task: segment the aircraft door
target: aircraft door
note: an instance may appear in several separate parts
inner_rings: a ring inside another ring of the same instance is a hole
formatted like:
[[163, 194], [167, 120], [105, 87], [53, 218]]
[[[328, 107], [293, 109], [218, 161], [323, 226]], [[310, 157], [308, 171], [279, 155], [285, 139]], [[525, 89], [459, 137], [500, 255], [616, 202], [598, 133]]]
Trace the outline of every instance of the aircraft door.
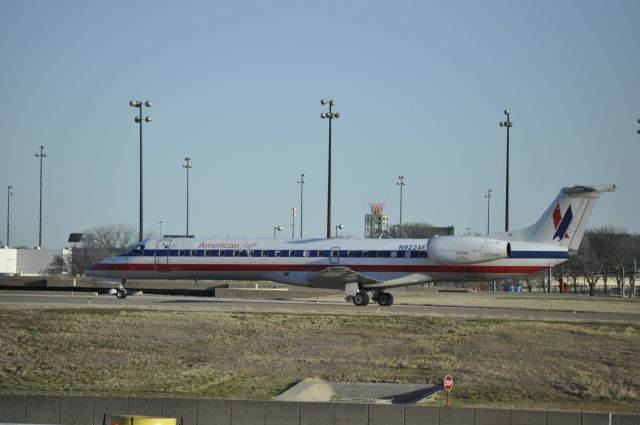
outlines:
[[154, 267], [156, 271], [169, 271], [168, 265], [169, 263], [169, 252], [172, 239], [161, 239], [157, 241], [156, 249], [154, 259]]
[[338, 247], [332, 247], [330, 250], [330, 264], [339, 264], [339, 260], [340, 248]]

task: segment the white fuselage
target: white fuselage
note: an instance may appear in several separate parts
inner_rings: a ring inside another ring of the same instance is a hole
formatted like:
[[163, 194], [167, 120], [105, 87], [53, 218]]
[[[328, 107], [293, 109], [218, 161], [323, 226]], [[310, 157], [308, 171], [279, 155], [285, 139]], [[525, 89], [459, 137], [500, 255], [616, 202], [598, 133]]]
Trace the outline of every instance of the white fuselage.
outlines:
[[511, 242], [509, 257], [479, 261], [469, 260], [470, 254], [465, 249], [465, 241], [473, 241], [474, 237], [457, 236], [456, 243], [462, 246], [453, 253], [461, 260], [451, 262], [435, 261], [429, 256], [427, 239], [313, 239], [306, 240], [183, 238], [148, 239], [139, 243], [127, 252], [105, 259], [86, 272], [94, 278], [121, 279], [266, 280], [297, 285], [343, 289], [345, 281], [326, 279], [319, 282], [314, 276], [326, 269], [345, 267], [366, 278], [388, 284], [379, 287], [388, 287], [436, 281], [488, 281], [505, 279], [541, 271], [567, 260], [567, 250], [558, 247], [522, 242]]

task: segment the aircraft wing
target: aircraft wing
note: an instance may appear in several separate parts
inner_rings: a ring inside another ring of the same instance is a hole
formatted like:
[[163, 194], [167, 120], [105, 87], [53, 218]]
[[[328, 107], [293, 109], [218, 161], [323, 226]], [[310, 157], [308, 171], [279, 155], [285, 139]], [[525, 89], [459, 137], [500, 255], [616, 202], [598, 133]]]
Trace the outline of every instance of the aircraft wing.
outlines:
[[382, 281], [370, 278], [359, 273], [346, 266], [337, 266], [333, 267], [328, 267], [309, 277], [308, 280], [318, 287], [343, 289], [347, 283], [358, 283], [362, 285], [380, 284], [384, 282]]
[[394, 287], [419, 284], [428, 282], [433, 279], [429, 276], [418, 273], [407, 275], [391, 280], [385, 281], [372, 278], [357, 272], [346, 266], [337, 266], [333, 267], [328, 267], [309, 277], [308, 280], [316, 286], [326, 288], [343, 289], [347, 283], [359, 283], [362, 289], [382, 289]]

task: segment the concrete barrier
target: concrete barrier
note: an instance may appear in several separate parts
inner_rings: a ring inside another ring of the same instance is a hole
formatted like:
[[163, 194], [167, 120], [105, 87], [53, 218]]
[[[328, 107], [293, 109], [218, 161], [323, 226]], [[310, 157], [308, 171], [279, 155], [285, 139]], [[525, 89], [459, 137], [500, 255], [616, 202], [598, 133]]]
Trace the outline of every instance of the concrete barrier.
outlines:
[[103, 420], [105, 415], [119, 415], [126, 414], [128, 409], [128, 397], [98, 397], [94, 397], [93, 416], [93, 425], [103, 425]]
[[369, 417], [369, 405], [365, 403], [360, 404], [354, 403], [336, 403], [334, 407], [334, 425], [368, 425]]
[[21, 423], [25, 421], [25, 396], [8, 395], [4, 395], [0, 397], [0, 422], [7, 423]]
[[70, 396], [68, 397], [59, 397], [59, 416], [58, 423], [65, 424], [93, 424], [94, 402], [94, 397]]
[[612, 414], [610, 423], [609, 418], [610, 414], [605, 413], [581, 412], [581, 425], [619, 425], [620, 421], [619, 415]]
[[232, 400], [231, 405], [231, 425], [265, 425], [265, 401], [249, 400]]
[[547, 425], [581, 425], [581, 412], [552, 411], [547, 411]]
[[474, 409], [470, 408], [460, 408], [444, 407], [440, 409], [440, 425], [474, 425]]
[[640, 425], [640, 415], [620, 415], [620, 425]]
[[59, 401], [58, 397], [52, 396], [25, 396], [25, 423], [42, 424], [59, 424]]
[[334, 410], [335, 404], [327, 402], [320, 403], [308, 402], [299, 402], [300, 421], [298, 425], [333, 425], [334, 417]]
[[299, 425], [299, 406], [297, 402], [279, 401], [266, 401], [266, 419], [265, 421], [266, 425]]
[[127, 415], [133, 415], [162, 416], [162, 403], [163, 399], [158, 398], [144, 397], [128, 397], [128, 404]]
[[474, 414], [474, 425], [510, 425], [510, 410], [506, 409], [488, 409], [475, 409]]
[[510, 410], [510, 420], [511, 425], [546, 425], [547, 418], [546, 417], [546, 411], [540, 410]]
[[[482, 425], [487, 424], [504, 425], [609, 425], [609, 413], [557, 411], [462, 408], [427, 406], [329, 402], [314, 402], [239, 400], [128, 397], [73, 396], [69, 397], [41, 396], [0, 395], [0, 423], [19, 423], [102, 425], [105, 415], [144, 415], [169, 417], [183, 420], [184, 425], [374, 425]], [[611, 425], [640, 425], [640, 415], [624, 415], [612, 414]]]
[[173, 398], [163, 398], [161, 404], [162, 408], [161, 413], [162, 417], [176, 418], [178, 424], [189, 425], [196, 425], [197, 415], [197, 399]]
[[440, 425], [440, 408], [432, 406], [425, 406], [405, 405], [405, 425]]
[[207, 399], [197, 399], [197, 425], [231, 425], [231, 400]]
[[369, 425], [403, 425], [404, 421], [404, 405], [369, 404]]

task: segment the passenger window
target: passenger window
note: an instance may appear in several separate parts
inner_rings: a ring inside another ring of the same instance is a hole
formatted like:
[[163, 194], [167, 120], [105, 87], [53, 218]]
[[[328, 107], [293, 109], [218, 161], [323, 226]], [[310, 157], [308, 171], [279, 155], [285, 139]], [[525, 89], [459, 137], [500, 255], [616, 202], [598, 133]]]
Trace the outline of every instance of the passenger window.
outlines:
[[277, 250], [274, 252], [274, 256], [276, 257], [280, 257], [281, 255], [281, 251]]
[[362, 257], [369, 257], [369, 252], [367, 251], [363, 251], [362, 253]]
[[296, 256], [296, 252], [292, 250], [293, 251], [289, 251], [289, 257], [294, 257]]
[[224, 257], [225, 255], [225, 251], [223, 250], [221, 250], [217, 253], [219, 253], [219, 257]]
[[233, 256], [237, 256], [235, 257], [239, 256], [239, 252], [238, 250], [234, 250], [233, 252]]

